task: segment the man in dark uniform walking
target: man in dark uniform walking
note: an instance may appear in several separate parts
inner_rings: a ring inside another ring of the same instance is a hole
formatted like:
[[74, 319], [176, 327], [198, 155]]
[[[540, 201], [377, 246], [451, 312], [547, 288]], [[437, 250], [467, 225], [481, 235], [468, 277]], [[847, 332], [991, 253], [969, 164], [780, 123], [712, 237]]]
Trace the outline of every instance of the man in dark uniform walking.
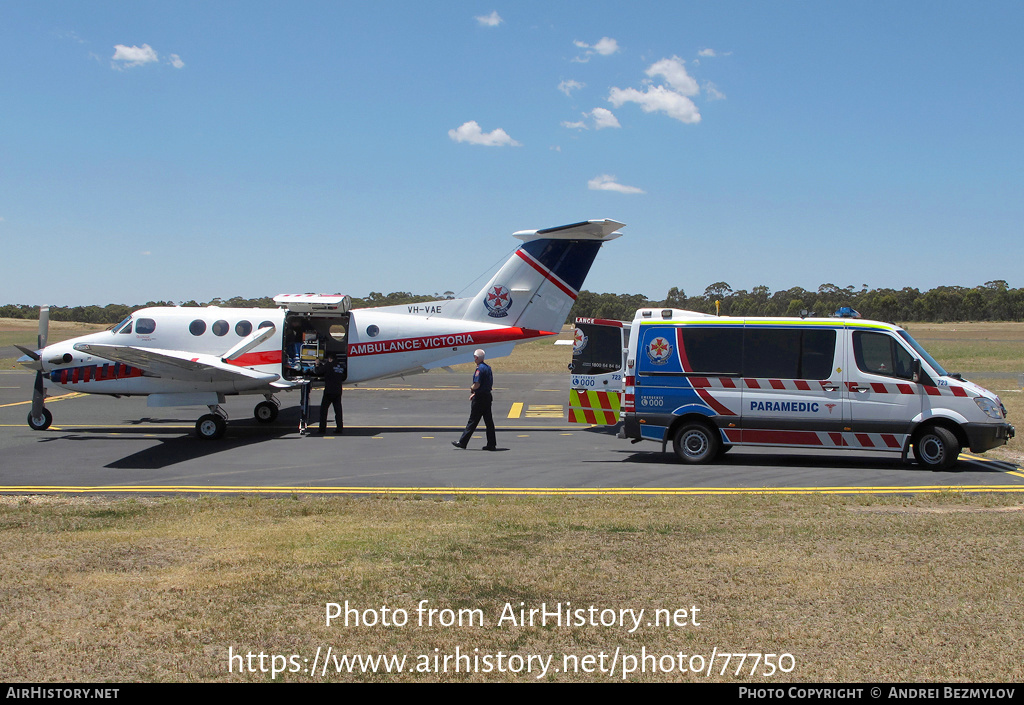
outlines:
[[328, 408], [333, 406], [335, 415], [337, 434], [342, 435], [344, 430], [342, 403], [343, 383], [346, 377], [347, 368], [345, 362], [337, 359], [336, 353], [329, 352], [324, 363], [316, 369], [316, 374], [324, 376], [324, 392], [320, 408], [318, 433], [322, 435], [326, 433]]
[[474, 374], [470, 397], [471, 403], [471, 411], [468, 423], [459, 441], [452, 441], [453, 446], [462, 449], [466, 448], [481, 418], [485, 421], [487, 442], [482, 450], [497, 451], [495, 428], [491, 410], [492, 400], [493, 374], [491, 368], [484, 361], [486, 352], [482, 349], [477, 349], [474, 353], [474, 359], [477, 364], [477, 368]]

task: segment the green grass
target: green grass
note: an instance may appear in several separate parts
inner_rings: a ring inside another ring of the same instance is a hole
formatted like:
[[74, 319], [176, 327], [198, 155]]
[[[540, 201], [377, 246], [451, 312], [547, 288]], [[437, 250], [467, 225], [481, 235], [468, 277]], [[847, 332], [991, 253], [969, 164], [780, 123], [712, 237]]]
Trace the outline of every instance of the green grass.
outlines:
[[[1024, 674], [1017, 649], [1022, 618], [1019, 576], [1024, 568], [1024, 511], [1014, 497], [942, 495], [929, 497], [462, 498], [455, 501], [332, 497], [109, 500], [104, 498], [12, 500], [0, 507], [0, 546], [6, 561], [0, 603], [0, 679], [9, 681], [134, 680], [264, 681], [270, 673], [228, 673], [228, 646], [235, 651], [312, 657], [319, 646], [346, 653], [427, 655], [462, 652], [551, 655], [560, 666], [564, 655], [707, 654], [718, 651], [791, 653], [797, 668], [769, 677], [713, 673], [711, 679], [680, 673], [634, 674], [629, 680], [720, 681], [766, 684], [794, 681], [1018, 681]], [[497, 625], [505, 606], [535, 608], [562, 602], [581, 608], [686, 611], [701, 624], [628, 630], [609, 626]], [[280, 674], [279, 681], [361, 681], [536, 680], [526, 674]], [[413, 623], [402, 627], [325, 625], [326, 604], [347, 602], [359, 610], [405, 609]], [[484, 624], [421, 627], [414, 622], [421, 599], [431, 608], [479, 610]], [[548, 674], [553, 681], [618, 681], [622, 674]]]

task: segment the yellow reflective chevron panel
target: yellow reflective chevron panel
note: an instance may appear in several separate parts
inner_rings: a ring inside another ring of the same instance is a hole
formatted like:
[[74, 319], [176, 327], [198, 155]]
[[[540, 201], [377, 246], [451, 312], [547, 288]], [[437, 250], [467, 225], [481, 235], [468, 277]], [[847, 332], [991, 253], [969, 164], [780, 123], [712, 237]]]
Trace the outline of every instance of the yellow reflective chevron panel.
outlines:
[[571, 389], [570, 394], [570, 408], [568, 412], [568, 421], [572, 423], [584, 423], [594, 425], [615, 425], [619, 420], [621, 397], [621, 392], [591, 391]]

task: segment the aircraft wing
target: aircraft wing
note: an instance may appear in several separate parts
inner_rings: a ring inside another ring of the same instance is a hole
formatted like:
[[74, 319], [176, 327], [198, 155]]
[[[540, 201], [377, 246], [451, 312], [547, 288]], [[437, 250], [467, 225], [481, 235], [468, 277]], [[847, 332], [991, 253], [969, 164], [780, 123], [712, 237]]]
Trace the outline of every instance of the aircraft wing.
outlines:
[[260, 372], [224, 362], [220, 357], [204, 354], [198, 354], [181, 351], [102, 344], [80, 343], [74, 345], [74, 349], [116, 362], [124, 363], [140, 368], [149, 376], [197, 382], [225, 382], [247, 380], [271, 383], [281, 378], [277, 374]]

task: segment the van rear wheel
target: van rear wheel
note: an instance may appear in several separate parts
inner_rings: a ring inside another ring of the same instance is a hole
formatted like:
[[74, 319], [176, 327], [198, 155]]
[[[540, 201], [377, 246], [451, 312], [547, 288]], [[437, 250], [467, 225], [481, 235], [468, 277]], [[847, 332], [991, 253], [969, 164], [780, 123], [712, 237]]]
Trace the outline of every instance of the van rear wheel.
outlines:
[[954, 434], [946, 428], [939, 426], [932, 426], [919, 433], [914, 442], [914, 455], [918, 463], [934, 471], [939, 471], [951, 468], [957, 461], [961, 447]]
[[677, 432], [673, 441], [673, 449], [677, 456], [682, 462], [690, 464], [698, 464], [710, 462], [718, 455], [721, 443], [716, 431], [701, 422], [693, 422], [682, 425]]

